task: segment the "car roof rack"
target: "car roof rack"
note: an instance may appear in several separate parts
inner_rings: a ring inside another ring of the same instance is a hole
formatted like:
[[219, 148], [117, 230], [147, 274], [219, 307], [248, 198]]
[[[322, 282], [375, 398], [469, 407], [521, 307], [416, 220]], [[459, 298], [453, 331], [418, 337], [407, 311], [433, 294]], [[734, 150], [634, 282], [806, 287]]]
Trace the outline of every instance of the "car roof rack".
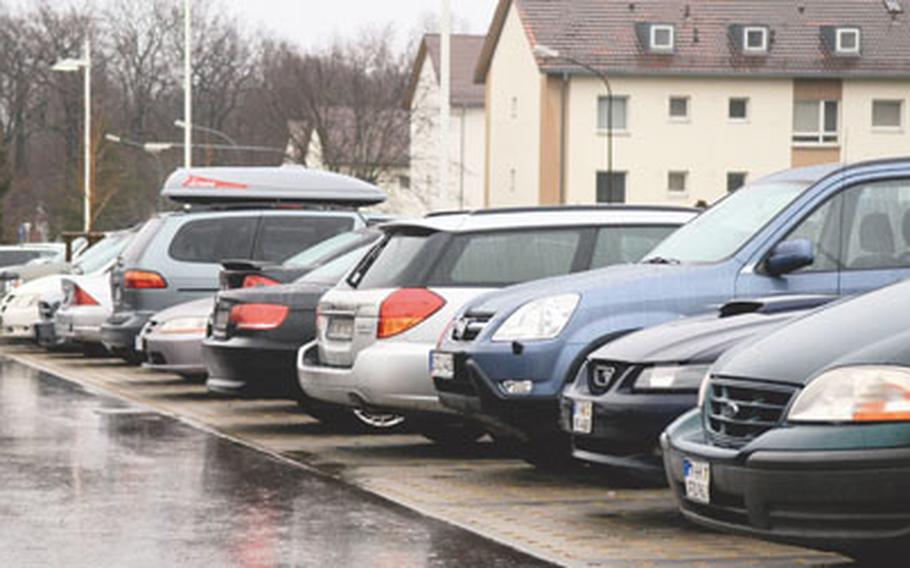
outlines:
[[330, 172], [308, 169], [301, 166], [282, 166], [278, 167], [206, 167], [177, 170], [169, 176], [162, 189], [161, 195], [175, 202], [187, 205], [219, 207], [230, 206], [248, 207], [258, 205], [287, 206], [329, 206], [354, 208], [382, 203], [387, 199], [386, 193], [374, 185], [352, 177]]

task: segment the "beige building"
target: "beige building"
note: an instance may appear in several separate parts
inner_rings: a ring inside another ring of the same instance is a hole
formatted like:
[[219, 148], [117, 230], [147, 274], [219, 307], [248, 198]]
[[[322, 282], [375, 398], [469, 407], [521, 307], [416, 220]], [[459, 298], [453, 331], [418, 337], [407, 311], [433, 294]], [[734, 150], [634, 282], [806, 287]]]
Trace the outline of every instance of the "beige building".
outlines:
[[434, 194], [438, 191], [440, 130], [439, 117], [440, 67], [440, 37], [436, 34], [428, 34], [423, 38], [414, 64], [405, 104], [410, 116], [410, 178], [413, 191], [423, 196], [429, 209], [459, 209], [477, 208], [484, 206], [484, 172], [485, 140], [484, 87], [474, 82], [474, 69], [484, 42], [484, 36], [454, 34], [451, 38], [451, 88], [450, 97], [449, 186], [442, 199]]
[[[486, 127], [485, 200], [490, 206], [606, 202], [649, 203], [691, 205], [702, 199], [710, 203], [749, 180], [792, 166], [910, 154], [907, 108], [910, 87], [910, 19], [897, 2], [874, 0], [819, 0], [746, 2], [727, 0], [500, 0], [474, 76], [486, 90]], [[613, 138], [613, 176], [608, 176], [608, 139]], [[605, 82], [613, 92], [611, 114]]]

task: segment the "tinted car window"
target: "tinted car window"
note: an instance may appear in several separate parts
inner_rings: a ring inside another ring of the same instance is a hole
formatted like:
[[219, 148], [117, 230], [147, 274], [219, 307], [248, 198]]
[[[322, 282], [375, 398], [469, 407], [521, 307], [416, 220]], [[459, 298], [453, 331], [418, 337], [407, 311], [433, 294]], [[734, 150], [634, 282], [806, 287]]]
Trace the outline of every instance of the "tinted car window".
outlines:
[[504, 231], [461, 235], [456, 236], [441, 257], [430, 278], [430, 284], [440, 286], [504, 286], [547, 277], [571, 273], [582, 237], [582, 229]]
[[263, 218], [254, 253], [253, 259], [275, 262], [282, 262], [300, 251], [336, 235], [351, 230], [353, 226], [353, 219], [348, 217], [271, 217], [267, 216]]
[[197, 263], [220, 263], [223, 259], [238, 258], [249, 258], [258, 219], [254, 217], [223, 217], [225, 218], [205, 219], [187, 222], [178, 231], [174, 237], [169, 248], [169, 255], [176, 260]]
[[34, 259], [55, 255], [54, 251], [24, 250], [9, 250], [7, 251], [0, 251], [0, 266], [8, 266], [24, 264]]
[[325, 264], [301, 277], [297, 282], [304, 283], [318, 283], [333, 284], [338, 282], [366, 253], [370, 247], [364, 246], [347, 253]]
[[356, 231], [351, 231], [336, 235], [307, 248], [295, 254], [286, 260], [283, 265], [287, 267], [307, 267], [336, 252], [354, 244], [359, 240], [364, 238], [363, 233]]
[[395, 232], [385, 238], [363, 259], [352, 273], [348, 281], [350, 285], [359, 288], [380, 288], [416, 285], [419, 275], [433, 259], [445, 239], [443, 233], [418, 231], [414, 232]]
[[845, 196], [848, 209], [853, 211], [853, 221], [849, 233], [844, 235], [844, 268], [857, 270], [890, 268], [910, 266], [910, 201], [910, 180], [896, 180], [859, 185], [848, 190]]
[[678, 227], [661, 226], [621, 227], [603, 227], [598, 232], [592, 257], [591, 268], [600, 268], [615, 264], [634, 263], [639, 261]]

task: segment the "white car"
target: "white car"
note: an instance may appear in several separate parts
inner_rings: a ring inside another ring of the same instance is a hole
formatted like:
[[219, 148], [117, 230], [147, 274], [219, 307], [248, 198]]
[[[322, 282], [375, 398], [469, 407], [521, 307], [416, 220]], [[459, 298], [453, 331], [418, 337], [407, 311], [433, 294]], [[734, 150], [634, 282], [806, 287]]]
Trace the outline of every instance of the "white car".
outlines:
[[[65, 298], [64, 279], [73, 278], [73, 275], [54, 274], [35, 279], [25, 283], [11, 291], [0, 302], [0, 336], [5, 337], [38, 339], [40, 331], [53, 331], [55, 327], [53, 319], [56, 311]], [[94, 245], [77, 259], [73, 266], [73, 273], [94, 276], [101, 275], [105, 277], [117, 258], [132, 236], [134, 232], [120, 231], [109, 235]], [[96, 301], [101, 302], [92, 296]]]
[[55, 336], [60, 342], [87, 346], [96, 344], [100, 347], [101, 337], [101, 326], [111, 315], [113, 308], [109, 272], [101, 272], [89, 275], [68, 275], [61, 277], [61, 285], [63, 292], [63, 301], [54, 315]]
[[315, 399], [377, 412], [393, 412], [406, 416], [416, 430], [440, 443], [463, 443], [481, 436], [478, 427], [461, 421], [439, 404], [429, 371], [430, 352], [461, 305], [481, 294], [518, 283], [621, 263], [637, 261], [671, 232], [694, 216], [694, 210], [680, 208], [615, 206], [611, 207], [574, 207], [495, 210], [434, 216], [417, 221], [392, 223], [382, 227], [386, 235], [344, 281], [324, 295], [317, 308], [317, 339], [301, 348], [298, 355], [299, 382], [304, 392]]

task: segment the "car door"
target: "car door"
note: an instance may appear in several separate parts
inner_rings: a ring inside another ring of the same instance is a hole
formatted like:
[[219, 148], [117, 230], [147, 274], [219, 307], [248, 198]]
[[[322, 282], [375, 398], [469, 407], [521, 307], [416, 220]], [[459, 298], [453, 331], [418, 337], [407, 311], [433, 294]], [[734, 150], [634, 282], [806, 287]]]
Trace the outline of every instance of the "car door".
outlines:
[[910, 277], [910, 179], [896, 179], [858, 184], [845, 192], [844, 207], [845, 226], [841, 245], [843, 258], [840, 276], [840, 293], [847, 295], [860, 294]]
[[[782, 238], [772, 241], [773, 244], [756, 255], [739, 273], [736, 284], [736, 297], [754, 297], [785, 294], [836, 294], [838, 290], [840, 262], [840, 250], [843, 220], [844, 196], [838, 192], [806, 215]], [[814, 262], [810, 265], [781, 276], [772, 276], [765, 271], [764, 262], [777, 245], [782, 242], [796, 239], [806, 239], [812, 242], [815, 256]]]

